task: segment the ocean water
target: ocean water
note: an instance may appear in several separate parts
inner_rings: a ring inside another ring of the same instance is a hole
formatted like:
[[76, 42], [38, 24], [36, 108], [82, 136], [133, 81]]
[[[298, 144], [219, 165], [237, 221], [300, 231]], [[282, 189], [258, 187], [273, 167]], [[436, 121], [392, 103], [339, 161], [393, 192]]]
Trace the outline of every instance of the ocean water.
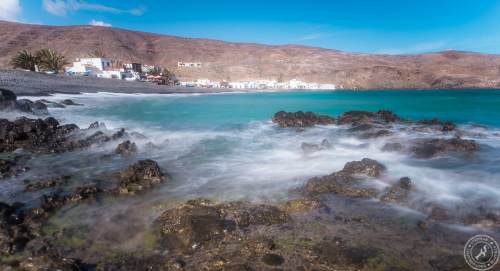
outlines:
[[[241, 200], [278, 202], [293, 197], [292, 191], [303, 186], [309, 178], [328, 174], [342, 169], [345, 163], [366, 158], [376, 159], [389, 169], [383, 177], [365, 184], [382, 191], [404, 176], [410, 177], [418, 189], [413, 198], [415, 206], [432, 202], [451, 207], [468, 206], [475, 202], [487, 202], [492, 207], [500, 207], [500, 90], [461, 90], [457, 91], [369, 91], [361, 92], [345, 91], [323, 92], [249, 93], [151, 95], [130, 95], [105, 93], [74, 95], [56, 95], [48, 98], [55, 101], [70, 98], [85, 106], [72, 106], [61, 109], [50, 109], [50, 113], [64, 123], [75, 123], [83, 128], [95, 121], [104, 122], [109, 129], [126, 128], [130, 134], [139, 133], [147, 137], [132, 136], [139, 147], [138, 159], [150, 158], [157, 161], [163, 169], [173, 176], [173, 180], [150, 193], [139, 203], [206, 197], [218, 200]], [[405, 154], [380, 151], [387, 142], [407, 142], [416, 138], [447, 138], [455, 136], [434, 131], [409, 132], [401, 130], [397, 125], [392, 128], [396, 132], [393, 136], [371, 139], [360, 139], [346, 132], [346, 126], [320, 126], [300, 132], [293, 129], [280, 129], [270, 121], [276, 111], [309, 111], [336, 116], [350, 110], [362, 110], [375, 111], [381, 109], [391, 110], [403, 118], [417, 120], [435, 118], [457, 122], [464, 138], [476, 140], [482, 147], [473, 157], [466, 158], [447, 156], [424, 160], [416, 159]], [[69, 154], [48, 156], [34, 161], [26, 178], [37, 178], [71, 173], [79, 178], [74, 186], [100, 179], [103, 173], [117, 171], [134, 162], [128, 159], [113, 159], [109, 161], [95, 161], [97, 156], [111, 153], [119, 141]], [[22, 193], [22, 187], [14, 181], [5, 183], [0, 196], [13, 200], [35, 200], [38, 195]], [[319, 143], [326, 138], [334, 148], [308, 153], [301, 149], [301, 143]], [[156, 147], [152, 149], [146, 146], [152, 142]]]
[[[24, 192], [23, 180], [65, 175], [74, 176], [66, 189], [90, 183], [106, 182], [106, 175], [124, 168], [139, 159], [154, 159], [173, 179], [143, 194], [133, 197], [122, 197], [69, 207], [62, 210], [51, 222], [61, 227], [86, 225], [93, 230], [91, 240], [100, 240], [114, 232], [137, 232], [138, 236], [167, 207], [191, 198], [204, 197], [218, 201], [245, 200], [256, 202], [278, 203], [297, 196], [296, 191], [312, 177], [326, 175], [339, 170], [348, 162], [368, 158], [374, 159], [387, 166], [387, 172], [377, 179], [363, 184], [380, 191], [380, 195], [403, 176], [411, 177], [415, 188], [406, 206], [393, 206], [404, 216], [410, 214], [425, 217], [428, 204], [437, 204], [451, 210], [475, 213], [479, 208], [497, 211], [500, 207], [500, 91], [494, 90], [449, 91], [405, 91], [246, 93], [211, 94], [133, 95], [103, 93], [75, 95], [57, 95], [47, 98], [54, 101], [70, 98], [84, 105], [50, 109], [50, 113], [63, 123], [74, 123], [85, 129], [93, 121], [104, 122], [109, 130], [125, 127], [140, 150], [136, 157], [128, 158], [99, 159], [104, 155], [112, 153], [118, 142], [69, 153], [43, 156], [30, 161], [30, 171], [16, 179], [3, 181], [0, 196], [1, 201], [35, 202], [42, 194]], [[403, 118], [417, 120], [435, 118], [457, 122], [461, 138], [477, 140], [481, 149], [471, 157], [442, 156], [431, 159], [417, 159], [403, 153], [385, 152], [380, 150], [387, 142], [400, 142], [404, 144], [416, 138], [449, 138], [455, 136], [434, 130], [409, 131], [401, 129], [405, 125], [393, 125], [393, 136], [362, 140], [338, 125], [319, 126], [301, 131], [279, 128], [270, 121], [276, 111], [311, 111], [336, 117], [341, 113], [352, 110], [376, 111], [380, 109], [390, 109]], [[320, 144], [325, 138], [331, 143], [332, 148], [314, 152], [305, 152], [301, 147], [302, 142]], [[126, 235], [119, 245], [129, 248], [134, 240]], [[101, 227], [93, 229], [97, 221]], [[148, 147], [152, 142], [156, 147]]]

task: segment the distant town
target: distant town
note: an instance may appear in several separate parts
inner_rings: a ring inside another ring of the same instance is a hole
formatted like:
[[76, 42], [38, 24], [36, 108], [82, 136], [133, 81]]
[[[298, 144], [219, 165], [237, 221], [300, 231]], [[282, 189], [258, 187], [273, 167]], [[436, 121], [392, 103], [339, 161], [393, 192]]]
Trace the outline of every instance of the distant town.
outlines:
[[[96, 50], [92, 52], [86, 57], [77, 58], [71, 63], [67, 61], [65, 56], [55, 50], [49, 49], [41, 49], [33, 53], [26, 50], [19, 51], [15, 56], [13, 56], [10, 63], [13, 68], [21, 69], [52, 74], [63, 72], [68, 76], [84, 76], [120, 80], [146, 82], [162, 85], [173, 86], [180, 86], [188, 88], [247, 89], [293, 89], [316, 90], [332, 90], [338, 87], [334, 84], [328, 84], [313, 82], [307, 82], [297, 79], [283, 80], [284, 75], [279, 75], [277, 79], [262, 78], [254, 80], [250, 80], [234, 81], [229, 79], [221, 80], [213, 80], [205, 78], [201, 78], [185, 80], [180, 79], [169, 69], [159, 66], [132, 62], [126, 63], [108, 58], [102, 51]], [[177, 71], [182, 70], [186, 71], [200, 69], [204, 67], [203, 62], [177, 62]]]
[[[254, 89], [292, 89], [331, 90], [336, 88], [335, 84], [323, 84], [311, 82], [306, 82], [296, 79], [292, 79], [288, 81], [263, 79], [259, 80], [245, 81], [231, 81], [227, 80], [215, 81], [203, 78], [187, 81], [181, 81], [176, 78], [174, 74], [170, 73], [166, 78], [164, 74], [165, 70], [158, 66], [138, 63], [123, 63], [121, 68], [115, 68], [111, 60], [104, 58], [90, 58], [78, 58], [70, 67], [66, 68], [66, 74], [74, 76], [94, 76], [102, 78], [127, 80], [128, 81], [139, 81], [152, 82], [160, 84], [173, 84], [185, 87], [208, 88]], [[201, 68], [203, 63], [197, 62], [178, 62], [177, 66], [180, 68]]]

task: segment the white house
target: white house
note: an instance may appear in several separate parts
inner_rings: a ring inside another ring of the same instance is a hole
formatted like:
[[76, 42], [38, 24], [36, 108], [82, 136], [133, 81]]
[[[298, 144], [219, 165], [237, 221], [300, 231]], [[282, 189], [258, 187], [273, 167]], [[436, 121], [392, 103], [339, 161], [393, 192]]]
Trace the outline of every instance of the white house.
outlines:
[[103, 58], [80, 58], [73, 62], [73, 66], [67, 69], [67, 72], [70, 73], [84, 75], [91, 75], [96, 76], [106, 70], [111, 68], [111, 61], [107, 59]]

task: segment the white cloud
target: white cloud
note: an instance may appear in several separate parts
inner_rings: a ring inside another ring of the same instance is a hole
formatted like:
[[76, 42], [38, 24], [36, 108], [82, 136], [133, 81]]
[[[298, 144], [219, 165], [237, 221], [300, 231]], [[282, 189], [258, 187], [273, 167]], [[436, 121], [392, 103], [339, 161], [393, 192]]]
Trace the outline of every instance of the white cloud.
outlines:
[[100, 12], [105, 12], [109, 13], [118, 14], [126, 13], [137, 16], [143, 15], [146, 9], [142, 7], [131, 9], [126, 10], [124, 9], [120, 9], [109, 6], [98, 4], [89, 3], [85, 1], [81, 0], [43, 0], [43, 8], [48, 12], [54, 15], [59, 16], [65, 16], [69, 13], [74, 12], [81, 10], [95, 11]]
[[89, 24], [93, 26], [109, 27], [112, 27], [112, 25], [108, 23], [106, 23], [102, 21], [98, 21], [93, 19]]
[[0, 0], [0, 20], [13, 21], [20, 21], [19, 17], [21, 12], [20, 0]]

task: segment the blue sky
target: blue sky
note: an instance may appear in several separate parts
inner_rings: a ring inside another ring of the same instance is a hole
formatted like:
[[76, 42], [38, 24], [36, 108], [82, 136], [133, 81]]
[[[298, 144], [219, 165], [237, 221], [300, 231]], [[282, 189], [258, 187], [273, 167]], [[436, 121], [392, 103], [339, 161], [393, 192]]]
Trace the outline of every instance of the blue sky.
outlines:
[[94, 24], [187, 37], [208, 38], [239, 42], [251, 42], [269, 44], [298, 44], [316, 46], [354, 52], [399, 54], [428, 52], [452, 49], [500, 54], [500, 1], [484, 0], [447, 0], [337, 1], [290, 1], [256, 0], [251, 1], [235, 0], [179, 0], [175, 1], [137, 0], [0, 0], [0, 19], [30, 23], [54, 25], [73, 25]]

